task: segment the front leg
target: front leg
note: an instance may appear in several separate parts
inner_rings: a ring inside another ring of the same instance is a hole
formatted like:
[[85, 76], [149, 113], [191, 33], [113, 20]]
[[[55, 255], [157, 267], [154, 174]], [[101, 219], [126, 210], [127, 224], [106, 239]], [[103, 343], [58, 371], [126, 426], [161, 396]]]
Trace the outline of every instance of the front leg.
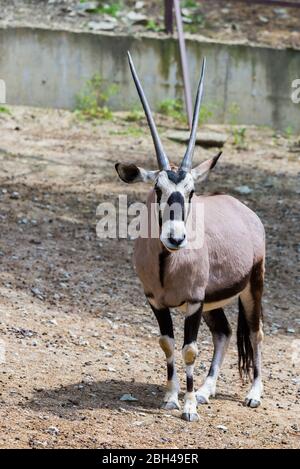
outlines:
[[175, 346], [172, 317], [169, 308], [165, 308], [159, 309], [152, 305], [149, 299], [150, 305], [155, 315], [159, 325], [161, 335], [159, 341], [159, 343], [166, 356], [167, 366], [167, 391], [165, 394], [162, 407], [169, 410], [178, 409], [180, 408], [178, 399], [178, 395], [180, 388], [176, 373], [174, 353]]
[[186, 367], [186, 392], [184, 400], [184, 406], [182, 415], [182, 419], [189, 421], [197, 421], [199, 418], [197, 411], [197, 402], [194, 390], [194, 378], [193, 380], [194, 364], [198, 353], [197, 342], [196, 344], [201, 318], [203, 304], [201, 302], [196, 304], [187, 304], [187, 311], [184, 326], [184, 343], [182, 351], [184, 360]]

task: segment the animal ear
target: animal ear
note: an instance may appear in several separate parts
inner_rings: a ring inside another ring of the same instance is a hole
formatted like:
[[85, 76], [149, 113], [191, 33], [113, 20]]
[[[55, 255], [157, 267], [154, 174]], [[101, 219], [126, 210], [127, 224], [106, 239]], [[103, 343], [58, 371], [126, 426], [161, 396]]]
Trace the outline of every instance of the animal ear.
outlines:
[[121, 180], [127, 183], [146, 182], [150, 182], [154, 181], [159, 171], [149, 171], [139, 167], [134, 164], [128, 164], [118, 163], [114, 166]]
[[217, 155], [210, 159], [202, 163], [191, 170], [191, 173], [194, 180], [199, 182], [205, 180], [209, 173], [215, 166], [218, 160], [222, 153], [223, 152], [219, 152]]

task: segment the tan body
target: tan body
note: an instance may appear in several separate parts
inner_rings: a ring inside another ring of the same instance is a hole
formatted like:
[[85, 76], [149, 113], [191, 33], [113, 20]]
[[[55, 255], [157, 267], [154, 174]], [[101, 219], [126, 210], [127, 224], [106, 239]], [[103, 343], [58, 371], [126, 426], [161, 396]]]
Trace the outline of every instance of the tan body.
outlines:
[[[257, 215], [246, 206], [231, 196], [223, 195], [198, 196], [194, 195], [191, 204], [200, 203], [204, 205], [204, 242], [202, 248], [195, 248], [183, 249], [177, 252], [169, 252], [164, 260], [163, 273], [163, 283], [160, 278], [160, 255], [165, 249], [158, 238], [138, 238], [135, 243], [134, 262], [137, 273], [141, 281], [146, 295], [155, 307], [181, 307], [186, 303], [204, 302], [204, 311], [215, 309], [226, 304], [244, 290], [249, 280], [253, 266], [265, 258], [265, 237], [263, 225]], [[147, 205], [154, 201], [154, 195], [151, 191], [148, 200]]]
[[[179, 409], [179, 382], [176, 375], [174, 330], [171, 312], [171, 308], [182, 308], [185, 313], [183, 334], [184, 338], [182, 353], [186, 370], [186, 388], [182, 417], [186, 421], [198, 421], [197, 404], [206, 404], [216, 393], [216, 383], [231, 334], [231, 328], [222, 308], [234, 298], [239, 296], [239, 309], [237, 331], [238, 365], [241, 374], [254, 370], [251, 388], [245, 400], [245, 405], [254, 408], [259, 406], [263, 388], [261, 375], [262, 311], [261, 307], [264, 279], [265, 237], [263, 225], [257, 216], [247, 207], [233, 197], [225, 195], [195, 196], [195, 184], [204, 181], [219, 159], [221, 152], [196, 167], [192, 167], [200, 107], [203, 94], [203, 85], [206, 62], [204, 57], [196, 97], [189, 142], [180, 166], [171, 165], [168, 157], [164, 150], [148, 103], [131, 58], [128, 53], [130, 67], [135, 85], [143, 106], [152, 137], [157, 158], [158, 170], [150, 171], [132, 164], [117, 163], [115, 167], [120, 179], [126, 183], [147, 182], [154, 186], [148, 197], [148, 214], [144, 213], [145, 218], [141, 223], [141, 236], [135, 242], [134, 261], [136, 270], [160, 329], [159, 343], [165, 354], [167, 365], [167, 391], [164, 398], [163, 407], [169, 410]], [[195, 360], [198, 354], [197, 339], [202, 314], [212, 334], [214, 349], [210, 370], [202, 386], [195, 393], [193, 372]]]

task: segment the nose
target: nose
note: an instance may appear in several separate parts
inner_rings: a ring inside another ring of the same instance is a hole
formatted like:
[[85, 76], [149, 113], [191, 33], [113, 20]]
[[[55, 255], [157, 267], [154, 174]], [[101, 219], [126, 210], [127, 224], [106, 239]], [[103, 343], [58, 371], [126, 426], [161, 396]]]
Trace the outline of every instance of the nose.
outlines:
[[185, 237], [185, 233], [183, 236], [179, 237], [174, 237], [170, 236], [169, 238], [169, 242], [175, 247], [179, 247], [184, 241], [186, 236]]

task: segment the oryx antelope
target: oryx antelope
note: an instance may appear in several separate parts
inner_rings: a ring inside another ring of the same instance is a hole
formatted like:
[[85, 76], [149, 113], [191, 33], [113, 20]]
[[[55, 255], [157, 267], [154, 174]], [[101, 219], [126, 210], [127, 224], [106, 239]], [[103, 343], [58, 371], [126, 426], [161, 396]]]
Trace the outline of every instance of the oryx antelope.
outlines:
[[[203, 180], [217, 163], [220, 154], [194, 168], [192, 164], [200, 106], [202, 98], [205, 63], [204, 58], [196, 99], [189, 143], [181, 164], [178, 168], [171, 166], [160, 139], [146, 98], [129, 53], [128, 53], [131, 72], [148, 121], [156, 153], [159, 170], [149, 171], [132, 164], [116, 163], [116, 169], [120, 178], [127, 183], [151, 182], [155, 185], [148, 195], [147, 208], [155, 202], [157, 216], [150, 222], [158, 225], [159, 237], [140, 237], [135, 242], [134, 264], [149, 303], [158, 321], [161, 336], [159, 342], [166, 356], [167, 364], [167, 387], [163, 407], [167, 409], [179, 409], [178, 395], [179, 389], [174, 360], [174, 335], [170, 309], [179, 307], [185, 312], [183, 355], [186, 368], [186, 388], [182, 418], [188, 421], [198, 420], [197, 403], [204, 404], [216, 393], [216, 382], [231, 334], [231, 329], [222, 308], [238, 297], [239, 309], [237, 338], [240, 373], [248, 373], [253, 367], [253, 378], [251, 387], [244, 404], [250, 407], [259, 407], [263, 388], [261, 378], [262, 309], [261, 304], [264, 278], [265, 238], [264, 228], [258, 216], [238, 200], [228, 195], [217, 195], [199, 196], [194, 193], [194, 182]], [[195, 393], [193, 378], [194, 363], [198, 352], [196, 340], [202, 315], [212, 334], [214, 349], [211, 367], [203, 385]], [[203, 243], [193, 245], [190, 219], [197, 204], [204, 208], [203, 226]], [[176, 203], [180, 210], [166, 210]]]

